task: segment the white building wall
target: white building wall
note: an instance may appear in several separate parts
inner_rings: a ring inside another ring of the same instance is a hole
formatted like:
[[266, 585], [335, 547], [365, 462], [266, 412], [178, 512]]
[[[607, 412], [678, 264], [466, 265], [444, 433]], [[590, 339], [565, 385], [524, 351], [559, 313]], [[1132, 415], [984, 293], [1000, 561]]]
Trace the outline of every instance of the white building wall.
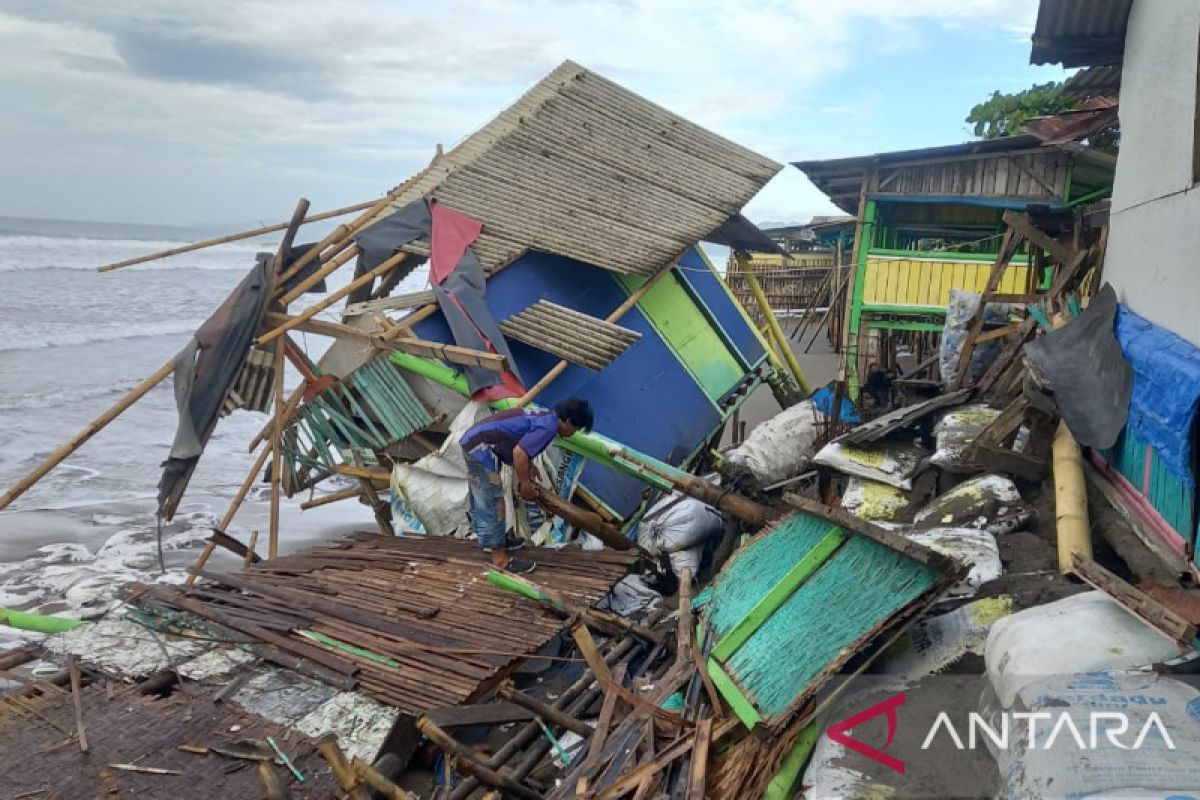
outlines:
[[1196, 104], [1198, 44], [1200, 40], [1200, 3], [1193, 0], [1135, 0], [1128, 22], [1120, 99], [1121, 143], [1112, 202], [1112, 218], [1103, 276], [1116, 287], [1119, 299], [1138, 314], [1200, 346], [1200, 185], [1192, 186], [1192, 159]]

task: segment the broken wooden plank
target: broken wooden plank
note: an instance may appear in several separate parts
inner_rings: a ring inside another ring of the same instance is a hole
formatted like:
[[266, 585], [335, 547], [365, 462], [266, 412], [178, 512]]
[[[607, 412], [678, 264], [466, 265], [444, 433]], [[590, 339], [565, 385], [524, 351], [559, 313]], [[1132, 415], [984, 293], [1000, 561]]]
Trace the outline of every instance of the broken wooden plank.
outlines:
[[[518, 721], [526, 721], [534, 718], [538, 710], [518, 701], [514, 701], [435, 708], [425, 712], [425, 716], [442, 728], [479, 725], [492, 725]], [[496, 694], [501, 698], [510, 699], [510, 695], [505, 693], [505, 685], [502, 685]], [[527, 696], [513, 690], [513, 694], [518, 695], [523, 699]], [[592, 728], [585, 726], [589, 735]]]
[[703, 800], [706, 796], [705, 792], [707, 772], [708, 755], [712, 732], [713, 720], [709, 718], [702, 721], [697, 727], [693, 745], [685, 800]]
[[86, 753], [89, 749], [83, 715], [81, 695], [82, 689], [80, 671], [76, 654], [68, 654], [67, 662], [78, 742], [81, 752]]
[[[506, 681], [497, 688], [497, 697], [511, 701], [507, 703], [495, 703], [488, 706], [510, 706], [526, 714], [518, 719], [531, 719], [536, 715], [548, 722], [585, 738], [590, 737], [594, 731], [590, 725], [555, 707], [517, 690], [511, 681]], [[426, 716], [433, 718], [433, 713], [427, 712]]]
[[541, 800], [542, 795], [519, 782], [490, 768], [479, 759], [475, 752], [459, 743], [424, 716], [417, 723], [418, 729], [432, 742], [447, 754], [456, 758], [458, 766], [486, 785], [502, 790], [507, 794], [523, 800]]
[[1090, 559], [1076, 553], [1072, 557], [1072, 568], [1075, 575], [1090, 585], [1114, 598], [1128, 611], [1180, 644], [1190, 648], [1197, 647], [1197, 627], [1144, 592], [1129, 584]]

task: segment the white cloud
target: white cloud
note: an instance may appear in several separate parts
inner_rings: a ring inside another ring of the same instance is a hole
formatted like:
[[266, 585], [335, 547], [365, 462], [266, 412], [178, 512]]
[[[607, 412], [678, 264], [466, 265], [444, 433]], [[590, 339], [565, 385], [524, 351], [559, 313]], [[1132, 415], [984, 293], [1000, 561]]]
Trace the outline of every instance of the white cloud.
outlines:
[[856, 32], [866, 19], [897, 29], [919, 24], [1029, 28], [1036, 0], [772, 0], [744, 3], [710, 0], [530, 0], [450, 0], [443, 2], [209, 0], [189, 5], [170, 0], [98, 3], [87, 0], [18, 0], [0, 14], [0, 102], [9, 110], [0, 132], [0, 147], [22, 158], [0, 160], [0, 183], [23, 185], [24, 191], [0, 201], [0, 212], [170, 222], [230, 220], [286, 212], [301, 192], [325, 207], [377, 195], [424, 164], [437, 142], [450, 146], [491, 117], [564, 58], [571, 58], [692, 119], [780, 160], [797, 155], [783, 121], [812, 88], [846, 67], [853, 55]]

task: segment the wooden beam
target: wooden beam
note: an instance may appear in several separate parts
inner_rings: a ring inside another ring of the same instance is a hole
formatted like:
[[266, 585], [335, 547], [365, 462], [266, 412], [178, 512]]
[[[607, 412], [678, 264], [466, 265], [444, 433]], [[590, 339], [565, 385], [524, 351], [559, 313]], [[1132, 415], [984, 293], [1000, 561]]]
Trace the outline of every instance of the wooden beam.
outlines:
[[1114, 598], [1129, 612], [1177, 642], [1189, 648], [1196, 647], [1197, 627], [1141, 590], [1129, 584], [1090, 559], [1076, 553], [1072, 556], [1072, 569], [1075, 575], [1090, 585]]
[[391, 337], [382, 332], [365, 330], [348, 325], [311, 318], [305, 319], [278, 313], [268, 313], [265, 318], [268, 324], [281, 328], [285, 327], [340, 339], [357, 339], [383, 350], [398, 350], [415, 355], [434, 358], [453, 364], [481, 367], [498, 373], [505, 371], [508, 367], [506, 358], [502, 355], [443, 343], [403, 336], [406, 327], [400, 327], [401, 335]]
[[1052, 238], [1035, 226], [1032, 222], [1028, 214], [1006, 211], [1003, 216], [1003, 220], [1010, 229], [1015, 231], [1022, 237], [1051, 254], [1051, 256], [1064, 265], [1070, 261], [1076, 252], [1072, 246]]

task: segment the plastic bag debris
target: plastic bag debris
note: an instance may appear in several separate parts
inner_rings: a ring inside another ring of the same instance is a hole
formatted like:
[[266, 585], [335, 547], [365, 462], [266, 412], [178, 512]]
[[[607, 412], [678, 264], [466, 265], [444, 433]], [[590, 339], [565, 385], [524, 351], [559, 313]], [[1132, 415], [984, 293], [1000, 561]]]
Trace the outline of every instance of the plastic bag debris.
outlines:
[[[969, 331], [970, 321], [977, 311], [981, 301], [981, 295], [957, 289], [951, 289], [939, 355], [939, 373], [943, 384], [949, 386], [954, 380], [964, 343]], [[978, 380], [1001, 351], [1002, 343], [998, 340], [979, 344], [974, 349], [965, 383], [969, 384]], [[984, 310], [984, 323], [1003, 323], [1010, 307], [1001, 304], [989, 303]]]
[[914, 524], [920, 527], [984, 527], [994, 518], [1007, 516], [1022, 509], [1020, 493], [1010, 479], [994, 474], [985, 474], [966, 481], [934, 499], [923, 509], [914, 515]]
[[1157, 663], [1179, 655], [1181, 647], [1140, 621], [1109, 596], [1099, 591], [1089, 591], [1051, 603], [1026, 609], [996, 622], [989, 633], [984, 654], [988, 677], [1002, 705], [1008, 709], [1025, 685], [1042, 677], [1108, 670], [1126, 670]]
[[851, 477], [841, 498], [842, 506], [846, 511], [862, 519], [873, 521], [896, 521], [907, 509], [910, 502], [908, 496], [900, 490], [890, 485], [857, 477]]
[[598, 607], [627, 618], [642, 619], [657, 609], [663, 600], [662, 595], [649, 585], [641, 575], [630, 574], [614, 585], [611, 591], [599, 602]]
[[720, 512], [692, 497], [677, 492], [661, 499], [648, 510], [637, 528], [637, 540], [639, 545], [653, 555], [668, 554], [691, 548], [721, 534], [724, 526], [724, 519]]
[[912, 478], [920, 470], [928, 455], [924, 449], [912, 443], [902, 442], [882, 442], [863, 446], [845, 445], [834, 440], [820, 450], [812, 462], [846, 474], [884, 483], [906, 491], [912, 490]]
[[934, 426], [933, 432], [936, 442], [936, 451], [930, 459], [931, 463], [949, 472], [960, 473], [968, 473], [976, 471], [966, 457], [965, 450], [999, 415], [1000, 411], [985, 404], [971, 404], [947, 411]]
[[[1088, 797], [1195, 798], [1200, 781], [1200, 692], [1179, 680], [1151, 673], [1118, 673], [1102, 672], [1046, 678], [1021, 689], [1013, 713], [1046, 715], [1030, 737], [1027, 725], [1011, 725], [1007, 747], [998, 747], [987, 736], [983, 737], [997, 759], [1008, 798], [1015, 800], [1038, 800], [1049, 797]], [[993, 730], [1003, 723], [999, 713], [992, 713]]]
[[961, 528], [945, 527], [909, 532], [903, 534], [909, 539], [966, 564], [969, 568], [968, 574], [957, 584], [949, 589], [944, 598], [950, 599], [974, 596], [980, 586], [1001, 577], [1003, 570], [998, 547], [994, 536], [989, 531], [972, 528]]
[[1012, 597], [1000, 596], [977, 600], [947, 613], [918, 620], [901, 639], [884, 652], [880, 660], [880, 671], [905, 680], [916, 680], [926, 675], [939, 672], [968, 653], [981, 654], [991, 626], [997, 620], [1013, 613]]
[[754, 428], [745, 441], [726, 456], [730, 468], [736, 473], [748, 475], [751, 483], [761, 487], [784, 481], [802, 473], [811, 461], [818, 431], [816, 421], [818, 412], [812, 401], [804, 401], [792, 406]]

